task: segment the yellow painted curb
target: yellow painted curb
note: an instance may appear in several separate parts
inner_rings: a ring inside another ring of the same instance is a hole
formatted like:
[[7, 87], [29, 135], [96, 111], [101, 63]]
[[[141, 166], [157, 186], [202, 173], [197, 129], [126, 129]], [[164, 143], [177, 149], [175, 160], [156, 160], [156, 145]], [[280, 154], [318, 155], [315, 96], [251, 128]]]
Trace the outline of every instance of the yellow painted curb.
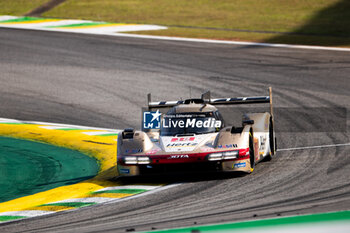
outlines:
[[38, 207], [34, 207], [27, 209], [29, 210], [33, 210], [50, 211], [54, 211], [58, 212], [59, 211], [63, 211], [72, 209], [76, 209], [74, 207], [62, 206], [36, 206]]
[[65, 199], [78, 198], [89, 194], [89, 193], [106, 187], [119, 185], [114, 182], [107, 181], [109, 179], [117, 176], [116, 161], [116, 149], [117, 151], [116, 140], [117, 136], [92, 136], [84, 134], [81, 132], [95, 131], [97, 130], [72, 130], [68, 131], [39, 128], [43, 125], [25, 124], [0, 124], [0, 135], [32, 140], [39, 141], [79, 151], [95, 158], [100, 162], [100, 170], [98, 175], [92, 179], [87, 180], [76, 184], [60, 187], [50, 190], [32, 195], [0, 203], [0, 212], [27, 210], [35, 208], [40, 205], [60, 201]]
[[41, 20], [34, 20], [19, 22], [0, 22], [0, 24], [12, 24], [10, 25], [17, 24], [36, 24], [50, 22], [56, 22], [61, 20], [57, 19], [43, 19]]

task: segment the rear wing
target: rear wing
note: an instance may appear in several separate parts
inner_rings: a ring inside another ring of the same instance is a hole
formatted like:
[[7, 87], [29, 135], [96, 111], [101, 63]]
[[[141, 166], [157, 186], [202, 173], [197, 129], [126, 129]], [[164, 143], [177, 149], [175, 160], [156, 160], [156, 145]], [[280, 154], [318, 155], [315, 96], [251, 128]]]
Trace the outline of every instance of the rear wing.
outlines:
[[179, 104], [194, 103], [201, 103], [215, 105], [229, 105], [248, 104], [269, 103], [270, 105], [270, 113], [272, 117], [273, 115], [272, 90], [272, 89], [270, 86], [268, 90], [269, 94], [268, 96], [243, 97], [227, 98], [211, 99], [209, 90], [206, 93], [202, 94], [201, 99], [193, 99], [174, 101], [168, 101], [152, 102], [151, 99], [151, 95], [149, 92], [148, 97], [148, 110], [152, 112], [152, 109], [161, 108], [167, 108], [179, 105]]

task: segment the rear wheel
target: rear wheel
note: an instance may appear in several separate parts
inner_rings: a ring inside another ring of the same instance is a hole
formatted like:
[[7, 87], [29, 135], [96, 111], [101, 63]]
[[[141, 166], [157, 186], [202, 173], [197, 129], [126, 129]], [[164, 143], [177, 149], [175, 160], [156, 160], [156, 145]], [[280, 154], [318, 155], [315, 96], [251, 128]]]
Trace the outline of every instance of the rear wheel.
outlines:
[[250, 168], [251, 166], [250, 172], [253, 172], [255, 167], [255, 161], [254, 146], [254, 142], [253, 138], [252, 133], [249, 133], [249, 147], [250, 163]]

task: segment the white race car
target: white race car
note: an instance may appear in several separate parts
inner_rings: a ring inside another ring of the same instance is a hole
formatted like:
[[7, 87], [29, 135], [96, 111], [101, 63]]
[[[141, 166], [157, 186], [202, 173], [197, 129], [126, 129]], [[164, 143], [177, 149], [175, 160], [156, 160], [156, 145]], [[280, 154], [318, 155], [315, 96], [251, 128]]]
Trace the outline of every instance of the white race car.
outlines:
[[[226, 172], [241, 171], [249, 173], [253, 172], [256, 164], [263, 159], [270, 160], [276, 152], [276, 141], [275, 137], [272, 98], [272, 91], [269, 87], [269, 96], [211, 99], [209, 92], [203, 94], [202, 98], [174, 101], [151, 102], [151, 94], [148, 95], [148, 111], [144, 112], [143, 130], [126, 129], [118, 135], [117, 152], [117, 164], [119, 176], [132, 176], [148, 174], [155, 174], [165, 172], [182, 172], [186, 170], [202, 170], [206, 171], [213, 170]], [[221, 105], [270, 103], [270, 112], [264, 112], [244, 114], [241, 126], [226, 126], [223, 118], [216, 106]], [[169, 110], [164, 114], [159, 110]]]

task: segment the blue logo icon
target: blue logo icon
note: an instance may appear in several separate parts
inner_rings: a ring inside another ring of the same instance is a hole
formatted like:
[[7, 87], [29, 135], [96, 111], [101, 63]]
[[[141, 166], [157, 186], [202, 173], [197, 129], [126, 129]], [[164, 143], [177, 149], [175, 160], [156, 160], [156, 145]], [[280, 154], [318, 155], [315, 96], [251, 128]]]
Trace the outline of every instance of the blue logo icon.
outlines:
[[144, 129], [160, 129], [161, 123], [161, 112], [160, 114], [158, 109], [156, 112], [144, 112], [143, 115], [143, 123]]
[[246, 167], [246, 163], [244, 162], [240, 163], [238, 163], [234, 164], [235, 169], [236, 168], [239, 168]]
[[130, 170], [128, 169], [120, 169], [120, 172], [125, 174], [129, 174], [130, 172]]

